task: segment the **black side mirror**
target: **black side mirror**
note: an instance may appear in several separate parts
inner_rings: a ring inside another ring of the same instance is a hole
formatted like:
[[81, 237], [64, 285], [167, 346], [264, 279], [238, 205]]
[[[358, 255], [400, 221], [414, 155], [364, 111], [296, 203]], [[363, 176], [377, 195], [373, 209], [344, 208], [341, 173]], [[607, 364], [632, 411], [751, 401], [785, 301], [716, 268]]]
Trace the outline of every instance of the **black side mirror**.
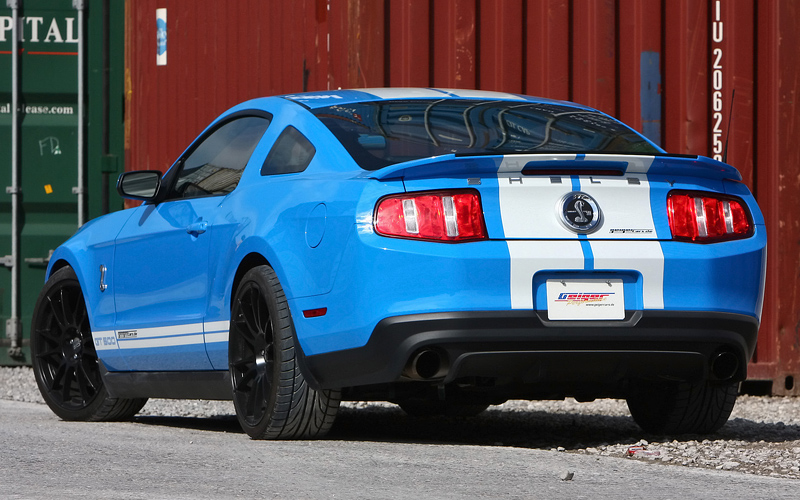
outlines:
[[124, 198], [139, 200], [150, 201], [156, 197], [160, 188], [162, 175], [160, 171], [131, 171], [122, 173], [119, 177], [117, 183], [117, 192]]

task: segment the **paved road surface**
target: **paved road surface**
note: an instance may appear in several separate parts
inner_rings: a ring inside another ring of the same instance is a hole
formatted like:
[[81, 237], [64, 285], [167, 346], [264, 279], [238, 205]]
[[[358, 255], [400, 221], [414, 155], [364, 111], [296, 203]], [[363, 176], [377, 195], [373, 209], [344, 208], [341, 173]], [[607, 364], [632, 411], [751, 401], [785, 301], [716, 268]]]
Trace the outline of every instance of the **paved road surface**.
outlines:
[[[796, 480], [770, 478], [731, 472], [675, 467], [618, 458], [587, 456], [533, 449], [424, 442], [398, 442], [389, 435], [382, 437], [379, 428], [363, 433], [346, 421], [328, 440], [312, 442], [261, 442], [248, 440], [232, 418], [201, 419], [139, 416], [134, 423], [72, 423], [59, 421], [44, 405], [0, 400], [0, 498], [121, 499], [281, 498], [290, 499], [416, 499], [517, 498], [577, 499], [581, 498], [714, 499], [799, 498], [800, 484]], [[575, 472], [571, 482], [560, 479], [567, 470]]]

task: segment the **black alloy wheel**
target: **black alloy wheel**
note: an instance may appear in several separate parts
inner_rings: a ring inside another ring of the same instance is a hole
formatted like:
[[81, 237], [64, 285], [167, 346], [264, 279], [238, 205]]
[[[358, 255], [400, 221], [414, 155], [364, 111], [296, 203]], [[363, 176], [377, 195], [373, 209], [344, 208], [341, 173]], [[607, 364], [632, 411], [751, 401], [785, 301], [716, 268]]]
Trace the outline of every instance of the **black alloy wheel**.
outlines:
[[247, 271], [238, 286], [232, 305], [229, 345], [229, 369], [237, 418], [244, 431], [253, 439], [302, 439], [323, 437], [333, 424], [340, 403], [340, 392], [331, 390], [317, 391], [308, 386], [300, 370], [294, 344], [294, 328], [285, 296], [274, 270], [268, 266], [260, 266]]
[[272, 322], [266, 302], [255, 282], [248, 282], [237, 295], [233, 329], [237, 334], [232, 339], [230, 350], [230, 366], [234, 395], [234, 400], [237, 412], [248, 426], [257, 426], [263, 419], [270, 401], [274, 397], [271, 390], [275, 387], [275, 381], [279, 375], [276, 371]]
[[140, 410], [147, 400], [110, 398], [104, 386], [100, 366], [91, 331], [90, 322], [82, 290], [74, 270], [70, 267], [64, 267], [53, 274], [41, 292], [34, 310], [31, 335], [31, 347], [35, 377], [42, 396], [52, 411], [65, 420], [116, 420], [130, 418]]

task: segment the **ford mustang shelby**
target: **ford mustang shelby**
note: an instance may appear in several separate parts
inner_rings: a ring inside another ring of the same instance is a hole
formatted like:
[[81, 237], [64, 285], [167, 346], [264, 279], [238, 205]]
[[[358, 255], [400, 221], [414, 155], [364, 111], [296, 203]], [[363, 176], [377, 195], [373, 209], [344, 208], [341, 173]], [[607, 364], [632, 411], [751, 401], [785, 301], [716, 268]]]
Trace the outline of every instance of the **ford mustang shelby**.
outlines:
[[701, 156], [671, 155], [611, 116], [577, 104], [494, 92], [429, 89], [361, 89], [285, 95], [244, 102], [221, 115], [186, 150], [163, 176], [159, 171], [130, 171], [119, 176], [119, 194], [145, 203], [89, 222], [53, 253], [32, 321], [31, 343], [35, 375], [44, 399], [59, 417], [70, 420], [113, 420], [133, 417], [149, 397], [232, 399], [242, 428], [253, 438], [306, 438], [323, 436], [331, 426], [341, 400], [391, 400], [413, 415], [471, 415], [508, 399], [625, 398], [637, 424], [655, 433], [714, 432], [727, 421], [755, 347], [764, 289], [766, 233], [762, 214], [735, 168]]

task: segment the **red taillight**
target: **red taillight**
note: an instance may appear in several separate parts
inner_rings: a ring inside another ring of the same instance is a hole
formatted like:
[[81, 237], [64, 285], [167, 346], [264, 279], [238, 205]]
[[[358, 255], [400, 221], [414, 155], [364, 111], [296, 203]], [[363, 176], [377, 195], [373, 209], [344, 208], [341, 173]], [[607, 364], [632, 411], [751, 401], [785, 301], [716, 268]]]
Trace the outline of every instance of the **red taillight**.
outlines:
[[670, 194], [667, 199], [669, 223], [674, 239], [702, 242], [722, 241], [750, 236], [753, 231], [752, 222], [746, 207], [742, 201], [727, 197], [720, 197], [706, 193], [686, 193], [676, 192]]
[[394, 195], [380, 200], [375, 212], [374, 226], [377, 233], [386, 236], [450, 242], [460, 242], [487, 239], [479, 193], [471, 191], [446, 191], [417, 194]]

